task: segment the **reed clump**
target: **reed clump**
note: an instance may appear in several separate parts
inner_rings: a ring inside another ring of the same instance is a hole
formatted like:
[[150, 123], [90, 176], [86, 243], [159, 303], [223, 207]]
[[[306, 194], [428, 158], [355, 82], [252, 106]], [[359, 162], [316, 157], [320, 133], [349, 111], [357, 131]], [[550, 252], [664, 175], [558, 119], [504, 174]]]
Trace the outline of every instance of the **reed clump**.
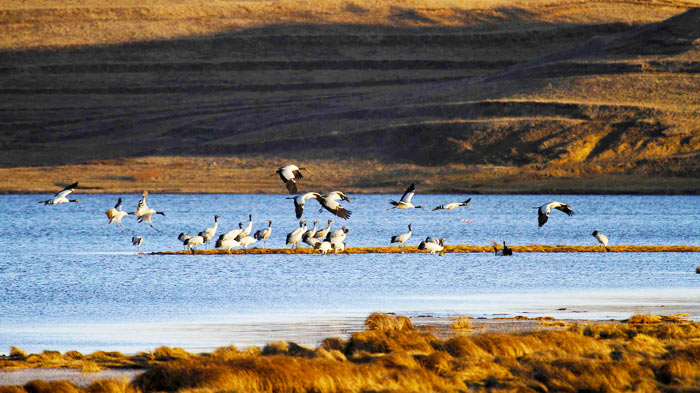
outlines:
[[[686, 392], [695, 391], [700, 381], [700, 324], [678, 316], [633, 316], [630, 320], [610, 323], [572, 323], [568, 329], [541, 329], [513, 332], [454, 331], [448, 328], [448, 336], [438, 337], [428, 330], [416, 328], [407, 317], [374, 313], [367, 318], [364, 331], [353, 333], [349, 339], [327, 338], [314, 349], [291, 342], [281, 341], [243, 351], [232, 346], [221, 348], [210, 354], [187, 354], [165, 347], [149, 353], [155, 362], [130, 384], [119, 382], [99, 382], [83, 388], [66, 382], [31, 382], [22, 386], [0, 387], [0, 393], [64, 392], [68, 393], [205, 392], [243, 391], [248, 392], [422, 392], [505, 391], [628, 392], [651, 391]], [[55, 353], [43, 353], [48, 357], [59, 356]], [[89, 357], [73, 353], [72, 358]], [[540, 322], [552, 323], [557, 322], [546, 319]]]

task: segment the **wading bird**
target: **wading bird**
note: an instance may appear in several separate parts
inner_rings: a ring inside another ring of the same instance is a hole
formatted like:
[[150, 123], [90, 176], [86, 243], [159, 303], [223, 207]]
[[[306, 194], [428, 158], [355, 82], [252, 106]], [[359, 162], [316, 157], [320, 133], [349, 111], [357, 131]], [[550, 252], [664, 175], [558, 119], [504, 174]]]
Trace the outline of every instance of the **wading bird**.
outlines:
[[392, 236], [390, 244], [391, 243], [400, 243], [400, 247], [403, 247], [405, 242], [411, 237], [412, 233], [412, 223], [408, 223], [408, 232], [400, 234], [401, 235]]
[[317, 231], [314, 237], [318, 239], [325, 239], [325, 238], [330, 231], [331, 225], [331, 224], [333, 221], [333, 219], [328, 219], [328, 226], [325, 228]]
[[293, 248], [298, 248], [298, 244], [306, 230], [307, 230], [306, 221], [300, 221], [300, 226], [287, 235], [286, 240], [286, 246], [291, 244]]
[[415, 185], [413, 182], [406, 190], [400, 200], [401, 201], [390, 201], [393, 207], [386, 210], [395, 209], [393, 208], [401, 209], [424, 208], [424, 206], [420, 205], [415, 207], [411, 202], [411, 201], [415, 193]]
[[556, 209], [561, 211], [565, 213], [570, 216], [574, 216], [574, 213], [571, 206], [566, 204], [555, 201], [549, 203], [538, 207], [532, 207], [538, 210], [538, 219], [539, 227], [541, 227], [547, 222], [551, 209]]
[[469, 198], [463, 202], [455, 202], [443, 205], [439, 205], [431, 211], [442, 210], [450, 210], [463, 206], [468, 206], [471, 200], [471, 198]]
[[439, 255], [444, 255], [441, 253], [444, 249], [444, 244], [446, 240], [445, 238], [441, 238], [438, 243], [436, 243], [432, 241], [424, 241], [419, 244], [418, 249], [421, 250], [425, 250], [430, 252], [430, 254], [434, 254], [437, 252], [441, 254]]
[[178, 236], [178, 240], [180, 240], [183, 244], [185, 250], [187, 247], [187, 243], [185, 242], [193, 236], [189, 235], [186, 235], [185, 233], [181, 232]]
[[302, 217], [303, 212], [306, 201], [310, 199], [315, 199], [321, 203], [322, 196], [318, 193], [314, 192], [309, 192], [304, 194], [293, 197], [288, 197], [285, 199], [292, 199], [294, 202], [296, 217], [298, 219]]
[[146, 200], [148, 195], [148, 191], [143, 191], [143, 198], [139, 202], [135, 214], [137, 217], [139, 223], [146, 222], [156, 231], [160, 232], [161, 231], [154, 227], [151, 221], [152, 217], [157, 214], [160, 215], [165, 216], [165, 212], [159, 212], [147, 206]]
[[246, 237], [247, 236], [251, 233], [253, 224], [252, 218], [252, 214], [249, 214], [249, 221], [247, 226], [237, 235], [235, 239], [240, 242], [242, 238]]
[[218, 227], [218, 219], [221, 216], [215, 215], [214, 219], [215, 221], [214, 225], [211, 227], [206, 228], [204, 231], [200, 232], [200, 235], [204, 238], [205, 244], [209, 244], [210, 239], [214, 237], [217, 231]]
[[270, 237], [272, 229], [271, 230], [271, 225], [272, 221], [268, 220], [267, 222], [268, 224], [267, 228], [259, 230], [255, 232], [253, 237], [257, 240], [263, 240], [264, 243], [263, 248], [267, 247], [266, 246], [266, 240]]
[[73, 202], [77, 203], [81, 201], [77, 200], [72, 200], [67, 198], [68, 195], [73, 192], [76, 187], [78, 186], [78, 182], [75, 182], [54, 195], [55, 196], [48, 200], [37, 202], [46, 205], [54, 205], [64, 203]]
[[141, 236], [135, 236], [133, 237], [132, 238], [132, 245], [137, 247], [139, 252], [140, 252], [140, 246], [142, 245], [143, 241], [143, 237]]
[[505, 247], [501, 250], [498, 249], [495, 242], [493, 248], [494, 246], [495, 255], [498, 256], [512, 256], [513, 252], [511, 248], [507, 247], [505, 241], [503, 241], [503, 247]]
[[185, 245], [188, 246], [192, 254], [194, 254], [195, 250], [198, 245], [203, 245], [204, 243], [204, 238], [200, 235], [196, 235], [198, 236], [193, 236], [186, 240], [185, 241]]
[[112, 208], [111, 208], [105, 212], [109, 220], [109, 224], [116, 222], [118, 226], [122, 227], [122, 221], [121, 223], [122, 218], [130, 214], [122, 210], [122, 200], [123, 199], [119, 198], [117, 204]]
[[227, 249], [227, 251], [230, 255], [232, 249], [236, 247], [240, 246], [240, 243], [233, 238], [223, 239], [224, 235], [220, 235], [218, 239], [215, 244], [215, 248]]
[[288, 165], [280, 168], [274, 173], [279, 175], [284, 183], [290, 194], [297, 194], [297, 186], [296, 182], [303, 177], [301, 171], [303, 170], [307, 170], [307, 168], [300, 168], [295, 165]]
[[596, 230], [591, 234], [598, 240], [598, 242], [607, 250], [605, 251], [609, 251], [608, 244], [608, 240], [607, 236], [603, 234]]

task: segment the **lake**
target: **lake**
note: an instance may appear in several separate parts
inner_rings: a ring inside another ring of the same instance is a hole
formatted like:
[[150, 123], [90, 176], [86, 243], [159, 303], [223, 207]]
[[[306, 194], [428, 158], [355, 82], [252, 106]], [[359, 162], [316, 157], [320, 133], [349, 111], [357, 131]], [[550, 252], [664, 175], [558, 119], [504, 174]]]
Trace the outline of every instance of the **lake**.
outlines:
[[[122, 196], [125, 210], [134, 211], [141, 195], [94, 195], [75, 193], [82, 202], [47, 207], [38, 203], [49, 195], [0, 195], [0, 228], [3, 246], [0, 255], [0, 353], [8, 353], [10, 344], [29, 352], [77, 350], [86, 353], [104, 349], [133, 353], [167, 345], [200, 352], [231, 344], [242, 347], [287, 339], [311, 345], [328, 336], [343, 336], [362, 327], [362, 321], [372, 311], [395, 312], [414, 317], [549, 315], [559, 318], [590, 319], [621, 319], [638, 312], [665, 314], [689, 311], [697, 321], [700, 301], [700, 275], [694, 272], [700, 260], [695, 253], [525, 253], [499, 258], [490, 253], [433, 255], [417, 254], [290, 255], [138, 255], [130, 240], [133, 235], [143, 236], [142, 252], [181, 250], [179, 232], [194, 234], [213, 224], [213, 215], [220, 215], [219, 234], [234, 228], [253, 214], [254, 231], [273, 221], [268, 247], [283, 248], [286, 234], [298, 226], [292, 201], [285, 195], [205, 194], [151, 194], [148, 205], [167, 214], [152, 219], [160, 233], [128, 216], [123, 221], [128, 230], [108, 225], [104, 212]], [[399, 195], [351, 195], [353, 203], [343, 203], [352, 213], [350, 220], [335, 219], [334, 229], [345, 223], [349, 229], [347, 246], [385, 246], [392, 235], [407, 232], [407, 223], [413, 222], [413, 236], [406, 245], [417, 245], [425, 236], [445, 237], [448, 244], [489, 245], [493, 241], [517, 245], [536, 244], [597, 245], [591, 234], [596, 229], [610, 237], [610, 244], [663, 245], [700, 245], [699, 196], [472, 195], [471, 205], [450, 211], [430, 211], [436, 205], [464, 200], [470, 196], [416, 194], [413, 201], [430, 209], [385, 211]], [[538, 229], [535, 207], [554, 200], [571, 204], [577, 214], [573, 218], [554, 210], [547, 224]], [[319, 211], [316, 201], [308, 201], [303, 218], [324, 228], [331, 214]]]

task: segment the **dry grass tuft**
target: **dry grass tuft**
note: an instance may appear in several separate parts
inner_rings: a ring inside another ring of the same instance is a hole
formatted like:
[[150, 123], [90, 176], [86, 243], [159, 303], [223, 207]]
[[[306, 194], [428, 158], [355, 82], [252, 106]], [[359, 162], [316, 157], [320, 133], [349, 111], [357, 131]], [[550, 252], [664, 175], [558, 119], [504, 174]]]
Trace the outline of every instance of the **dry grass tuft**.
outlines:
[[469, 317], [463, 316], [465, 317], [460, 317], [456, 319], [450, 324], [450, 328], [452, 329], [459, 330], [467, 330], [472, 328], [471, 320]]
[[392, 316], [381, 313], [372, 313], [365, 321], [365, 329], [369, 331], [388, 332], [399, 332], [413, 330], [414, 327], [410, 319], [404, 316]]

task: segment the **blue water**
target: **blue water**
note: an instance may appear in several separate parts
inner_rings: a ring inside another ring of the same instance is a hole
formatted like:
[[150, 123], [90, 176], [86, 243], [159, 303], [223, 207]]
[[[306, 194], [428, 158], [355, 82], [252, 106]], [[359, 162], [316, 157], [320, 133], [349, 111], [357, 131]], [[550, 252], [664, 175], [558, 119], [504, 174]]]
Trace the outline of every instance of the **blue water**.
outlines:
[[[32, 353], [43, 350], [119, 350], [130, 353], [163, 345], [180, 346], [192, 350], [210, 350], [220, 345], [258, 345], [272, 340], [293, 339], [310, 345], [327, 335], [342, 335], [358, 327], [364, 317], [372, 311], [441, 316], [548, 315], [565, 318], [623, 318], [637, 312], [671, 313], [683, 311], [700, 313], [700, 275], [694, 273], [700, 259], [693, 253], [598, 253], [552, 254], [523, 253], [507, 258], [486, 254], [449, 254], [442, 257], [421, 254], [317, 255], [185, 255], [171, 256], [137, 255], [130, 238], [136, 234], [144, 237], [142, 252], [182, 249], [177, 237], [180, 232], [194, 234], [213, 224], [213, 215], [220, 215], [220, 234], [233, 228], [253, 214], [254, 230], [264, 228], [268, 219], [273, 221], [268, 247], [283, 247], [286, 234], [298, 226], [292, 202], [283, 195], [149, 195], [148, 205], [167, 214], [152, 219], [159, 233], [129, 216], [123, 220], [128, 230], [108, 225], [104, 212], [122, 196], [125, 210], [134, 211], [140, 195], [81, 195], [81, 203], [46, 206], [36, 203], [47, 195], [0, 195], [0, 230], [3, 246], [0, 250], [0, 354], [12, 344]], [[349, 229], [347, 246], [386, 246], [391, 236], [405, 232], [410, 221], [415, 232], [407, 244], [415, 245], [426, 236], [445, 237], [448, 244], [487, 245], [504, 240], [513, 245], [536, 244], [596, 245], [591, 233], [595, 229], [605, 233], [613, 244], [668, 245], [700, 245], [699, 196], [594, 196], [492, 195], [474, 196], [470, 206], [451, 211], [387, 210], [390, 200], [401, 195], [353, 195], [353, 203], [344, 203], [353, 212], [350, 220], [335, 219], [334, 229], [345, 223]], [[547, 225], [538, 229], [535, 207], [555, 199], [574, 206], [574, 218], [554, 210]], [[429, 206], [463, 200], [461, 196], [416, 194], [413, 203]], [[307, 221], [317, 220], [323, 228], [331, 214], [319, 211], [317, 203], [310, 200], [303, 215]]]

